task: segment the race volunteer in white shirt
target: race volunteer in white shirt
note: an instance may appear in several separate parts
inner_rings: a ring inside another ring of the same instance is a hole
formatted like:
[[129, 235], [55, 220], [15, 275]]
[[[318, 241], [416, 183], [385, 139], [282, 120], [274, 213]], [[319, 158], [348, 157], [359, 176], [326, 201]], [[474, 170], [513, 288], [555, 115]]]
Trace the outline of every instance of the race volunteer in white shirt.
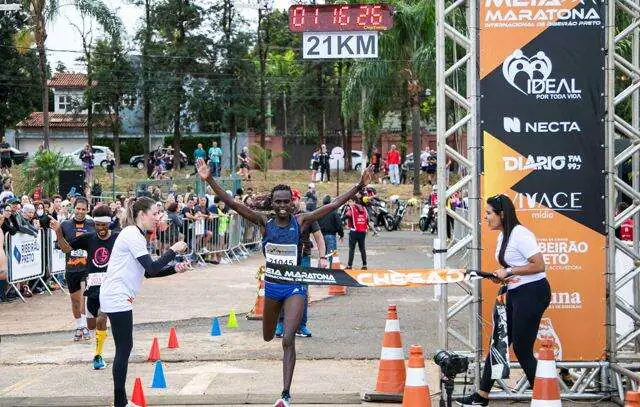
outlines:
[[134, 300], [140, 289], [143, 278], [163, 277], [187, 270], [188, 263], [175, 263], [176, 253], [185, 251], [187, 247], [186, 242], [177, 242], [156, 261], [152, 261], [147, 248], [146, 233], [152, 230], [156, 225], [159, 210], [152, 198], [142, 197], [129, 203], [125, 224], [114, 244], [107, 270], [106, 276], [101, 286], [100, 295], [101, 310], [109, 317], [116, 349], [113, 365], [114, 395], [114, 407], [126, 407], [128, 403], [125, 389], [128, 361], [133, 344], [132, 330], [133, 326], [132, 308]]
[[[534, 383], [537, 361], [533, 353], [533, 349], [542, 316], [549, 305], [551, 297], [551, 289], [545, 273], [545, 265], [535, 235], [519, 223], [513, 202], [505, 195], [497, 195], [487, 200], [486, 220], [490, 229], [502, 231], [498, 236], [495, 257], [502, 267], [494, 272], [495, 279], [507, 284], [506, 306], [508, 339], [519, 362], [532, 388]], [[458, 404], [487, 406], [489, 393], [493, 385], [491, 377], [491, 363], [489, 357], [487, 357], [478, 392], [457, 400]]]

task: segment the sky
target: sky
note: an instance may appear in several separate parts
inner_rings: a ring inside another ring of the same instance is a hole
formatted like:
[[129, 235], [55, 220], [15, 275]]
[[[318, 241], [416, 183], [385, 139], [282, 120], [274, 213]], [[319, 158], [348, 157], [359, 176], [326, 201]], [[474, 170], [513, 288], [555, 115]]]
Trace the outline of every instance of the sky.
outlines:
[[[82, 26], [82, 19], [73, 7], [61, 7], [60, 13], [56, 19], [48, 25], [48, 36], [46, 45], [49, 50], [48, 55], [48, 60], [52, 68], [56, 67], [58, 61], [62, 61], [70, 72], [86, 72], [83, 64], [76, 61], [82, 50], [81, 36], [73, 25]], [[140, 26], [144, 8], [135, 6], [126, 0], [103, 0], [112, 10], [116, 10], [121, 19], [126, 30], [129, 44], [134, 46], [131, 41], [136, 29]], [[259, 0], [234, 1], [234, 5], [240, 9], [244, 17], [248, 20], [251, 27], [255, 29], [257, 25], [258, 8]], [[286, 9], [292, 4], [292, 0], [274, 0], [274, 8]], [[94, 38], [99, 38], [100, 34], [94, 23]]]

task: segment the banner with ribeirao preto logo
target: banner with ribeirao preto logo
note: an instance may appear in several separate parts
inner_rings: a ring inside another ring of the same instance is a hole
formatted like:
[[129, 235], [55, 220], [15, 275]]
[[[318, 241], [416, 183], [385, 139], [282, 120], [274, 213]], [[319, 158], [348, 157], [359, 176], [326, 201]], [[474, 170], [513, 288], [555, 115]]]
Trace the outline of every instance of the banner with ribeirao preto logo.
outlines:
[[[547, 266], [547, 274], [552, 290], [551, 304], [541, 322], [538, 337], [552, 337], [556, 344], [556, 358], [564, 360], [596, 360], [605, 357], [605, 234], [604, 183], [604, 69], [604, 3], [599, 0], [480, 0], [480, 25], [481, 124], [483, 144], [482, 181], [483, 206], [487, 197], [502, 193], [514, 200], [520, 222], [536, 235]], [[489, 230], [483, 221], [482, 238], [482, 271], [492, 271], [500, 267], [495, 258], [497, 232]], [[482, 290], [484, 298], [493, 298], [498, 287], [487, 282]], [[492, 301], [483, 301], [483, 315], [491, 315]], [[490, 326], [484, 326], [484, 349], [488, 349]]]

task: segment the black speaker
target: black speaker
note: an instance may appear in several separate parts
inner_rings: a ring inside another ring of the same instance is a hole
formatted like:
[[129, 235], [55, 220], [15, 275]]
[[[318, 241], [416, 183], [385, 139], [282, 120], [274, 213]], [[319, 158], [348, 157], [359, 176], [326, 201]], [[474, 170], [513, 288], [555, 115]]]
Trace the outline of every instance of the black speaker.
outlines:
[[75, 193], [80, 195], [84, 195], [84, 191], [85, 175], [84, 171], [80, 170], [60, 170], [59, 173], [59, 184], [58, 191], [64, 201], [70, 193]]

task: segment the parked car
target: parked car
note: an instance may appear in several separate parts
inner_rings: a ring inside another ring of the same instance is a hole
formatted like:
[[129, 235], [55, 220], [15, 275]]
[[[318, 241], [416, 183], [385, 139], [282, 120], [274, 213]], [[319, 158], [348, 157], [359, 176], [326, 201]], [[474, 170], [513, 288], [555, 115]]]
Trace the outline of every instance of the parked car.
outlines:
[[[144, 169], [144, 155], [136, 155], [131, 157], [129, 161], [130, 165], [130, 166], [135, 167], [141, 170]], [[187, 155], [183, 152], [181, 150], [180, 154], [181, 158], [181, 163], [182, 167], [186, 167], [188, 164], [188, 159]], [[158, 150], [155, 150], [150, 153], [153, 154]]]
[[[356, 171], [360, 171], [362, 167], [363, 157], [363, 152], [360, 150], [352, 150], [351, 155], [351, 169]], [[330, 157], [329, 165], [331, 170], [337, 170], [339, 163], [340, 171], [345, 169], [344, 159], [337, 160]]]
[[8, 148], [10, 149], [11, 158], [14, 164], [20, 164], [24, 162], [28, 157], [29, 153], [27, 152], [21, 152], [17, 149], [13, 147]]
[[[93, 161], [95, 166], [101, 165], [105, 169], [108, 163], [107, 159], [108, 153], [114, 154], [109, 147], [101, 146], [92, 146], [92, 150], [94, 155]], [[71, 153], [66, 154], [66, 156], [71, 157], [76, 165], [82, 166], [82, 162], [80, 159], [80, 154], [84, 147], [76, 150]]]

